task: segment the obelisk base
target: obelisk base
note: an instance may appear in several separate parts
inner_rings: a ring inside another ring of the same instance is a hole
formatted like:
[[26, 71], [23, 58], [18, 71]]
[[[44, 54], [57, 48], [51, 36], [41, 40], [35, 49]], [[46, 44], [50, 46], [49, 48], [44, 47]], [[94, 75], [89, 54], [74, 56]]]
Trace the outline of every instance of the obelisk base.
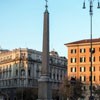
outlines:
[[51, 81], [48, 76], [43, 75], [43, 77], [42, 75], [38, 81], [38, 99], [36, 100], [53, 100], [52, 97], [52, 85]]

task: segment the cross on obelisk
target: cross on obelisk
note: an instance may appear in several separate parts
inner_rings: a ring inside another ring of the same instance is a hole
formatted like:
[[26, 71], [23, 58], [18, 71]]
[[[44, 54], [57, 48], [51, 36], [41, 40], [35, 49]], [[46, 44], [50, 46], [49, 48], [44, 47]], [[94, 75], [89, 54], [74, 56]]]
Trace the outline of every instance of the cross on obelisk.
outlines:
[[45, 0], [46, 1], [46, 5], [45, 6], [47, 11], [48, 6], [47, 3], [49, 1]]
[[49, 65], [49, 14], [48, 9], [47, 0], [45, 0], [46, 2], [45, 9], [46, 7], [46, 9], [44, 13], [44, 18], [43, 33], [43, 47], [42, 58], [42, 62], [41, 75], [39, 80], [38, 81], [38, 100], [52, 100], [52, 87], [50, 79], [50, 77], [49, 73], [50, 75], [49, 68], [50, 70]]

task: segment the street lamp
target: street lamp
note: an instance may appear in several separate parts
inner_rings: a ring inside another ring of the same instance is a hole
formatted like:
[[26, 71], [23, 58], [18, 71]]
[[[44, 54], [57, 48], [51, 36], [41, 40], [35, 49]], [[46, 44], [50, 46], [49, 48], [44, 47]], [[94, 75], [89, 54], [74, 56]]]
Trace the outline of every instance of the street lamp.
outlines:
[[[91, 59], [90, 63], [91, 61], [90, 66], [90, 70], [91, 68], [90, 73], [90, 95], [89, 100], [94, 100], [94, 98], [92, 94], [93, 87], [91, 86], [93, 85], [92, 82], [92, 55], [94, 51], [93, 52], [92, 43], [92, 23], [93, 9], [93, 1], [95, 0], [89, 0], [89, 7], [90, 21], [90, 59]], [[86, 7], [85, 4], [85, 0], [84, 0], [83, 5], [83, 9], [87, 8]], [[97, 8], [100, 8], [100, 4], [99, 0], [98, 0], [98, 4]]]

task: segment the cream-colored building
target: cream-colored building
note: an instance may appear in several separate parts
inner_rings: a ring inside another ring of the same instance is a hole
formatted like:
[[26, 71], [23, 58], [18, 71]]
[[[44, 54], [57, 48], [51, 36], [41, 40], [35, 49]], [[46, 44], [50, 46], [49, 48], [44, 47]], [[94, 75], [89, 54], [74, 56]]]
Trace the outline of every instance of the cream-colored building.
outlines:
[[[34, 50], [25, 48], [18, 48], [20, 49], [16, 49], [9, 51], [11, 50], [0, 50], [0, 89], [8, 95], [8, 97], [11, 97], [15, 95], [13, 94], [14, 95], [10, 96], [10, 89], [15, 89], [25, 87], [34, 88], [38, 88], [38, 84], [37, 80], [38, 80], [41, 74], [41, 65], [42, 61], [41, 52], [39, 51]], [[60, 57], [57, 52], [53, 51], [51, 52], [50, 53], [50, 58], [49, 62], [50, 68], [50, 75], [52, 83], [52, 87], [53, 89], [57, 89], [58, 88], [60, 83], [63, 79], [65, 75], [66, 71], [66, 67], [67, 61], [65, 57]], [[16, 97], [12, 97], [14, 98]], [[12, 100], [11, 98], [10, 100]]]

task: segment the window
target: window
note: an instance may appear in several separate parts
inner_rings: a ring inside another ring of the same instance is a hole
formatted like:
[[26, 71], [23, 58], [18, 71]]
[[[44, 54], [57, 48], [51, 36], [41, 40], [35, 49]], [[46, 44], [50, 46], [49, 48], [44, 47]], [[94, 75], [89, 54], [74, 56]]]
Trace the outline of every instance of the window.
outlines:
[[18, 76], [18, 70], [16, 70], [16, 76]]
[[[92, 57], [92, 62], [95, 62], [95, 56]], [[91, 62], [91, 57], [89, 57], [89, 61]]]
[[99, 62], [100, 60], [100, 55], [99, 57]]
[[74, 54], [76, 53], [76, 49], [71, 49], [71, 53]]
[[28, 79], [28, 84], [30, 84], [31, 86], [32, 80], [30, 79]]
[[50, 75], [50, 78], [52, 78], [52, 76], [51, 71], [49, 75]]
[[85, 53], [86, 52], [85, 48], [81, 48], [80, 51], [80, 53]]
[[80, 80], [81, 82], [85, 82], [86, 80], [86, 76], [80, 76]]
[[92, 51], [90, 47], [89, 51], [93, 53], [95, 53], [95, 48], [92, 48]]
[[28, 76], [31, 76], [31, 72], [29, 68], [28, 72]]
[[86, 70], [87, 69], [83, 66], [84, 67], [80, 67], [80, 72], [85, 72]]
[[[55, 81], [55, 73], [53, 73], [53, 78]], [[61, 77], [62, 79], [62, 74]]]
[[9, 77], [11, 77], [11, 69], [9, 72]]
[[84, 57], [80, 57], [80, 62], [86, 62], [86, 58]]
[[93, 76], [93, 80], [94, 82], [96, 77], [94, 76]]
[[14, 79], [14, 83], [16, 86], [17, 82], [17, 81], [18, 80]]
[[76, 72], [76, 67], [71, 67], [71, 72]]
[[11, 70], [11, 65], [9, 65], [9, 70]]
[[71, 58], [71, 63], [75, 63], [76, 62], [76, 58]]
[[59, 75], [57, 73], [57, 80], [59, 80]]
[[100, 75], [99, 77], [99, 82], [100, 80]]
[[[37, 63], [36, 75], [38, 78], [39, 76], [39, 67]], [[29, 73], [29, 72], [28, 71], [28, 73]]]
[[[95, 66], [93, 66], [92, 69], [92, 71], [95, 71]], [[91, 68], [90, 66], [90, 70], [91, 72]]]
[[96, 77], [94, 76], [90, 77], [92, 76], [89, 76], [89, 80], [90, 82], [92, 78], [92, 81], [95, 81]]

